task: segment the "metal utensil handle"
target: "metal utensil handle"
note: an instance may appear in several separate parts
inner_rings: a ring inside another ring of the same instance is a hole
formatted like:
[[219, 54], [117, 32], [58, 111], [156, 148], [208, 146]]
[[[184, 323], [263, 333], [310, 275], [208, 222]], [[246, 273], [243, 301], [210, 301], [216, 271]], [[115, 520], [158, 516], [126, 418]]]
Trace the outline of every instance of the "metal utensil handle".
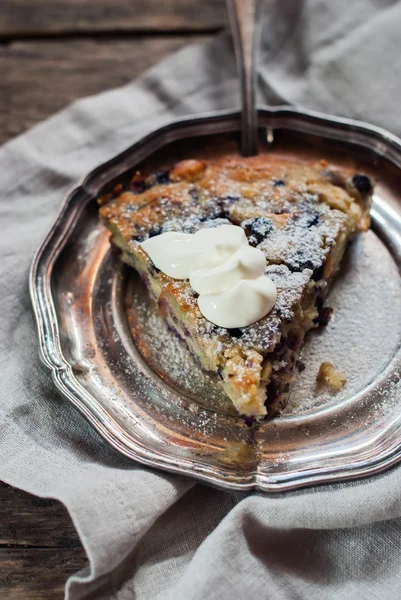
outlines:
[[256, 87], [256, 56], [259, 43], [260, 27], [260, 0], [226, 0], [234, 44], [238, 74], [240, 80], [242, 103], [241, 132], [241, 152], [243, 156], [250, 156], [256, 154], [258, 150], [257, 137]]

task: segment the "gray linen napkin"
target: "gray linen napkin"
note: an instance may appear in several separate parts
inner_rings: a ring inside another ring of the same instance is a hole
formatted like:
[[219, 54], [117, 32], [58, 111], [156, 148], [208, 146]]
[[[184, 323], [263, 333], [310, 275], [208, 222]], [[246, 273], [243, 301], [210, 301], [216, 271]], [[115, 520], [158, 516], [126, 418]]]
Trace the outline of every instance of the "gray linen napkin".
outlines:
[[[68, 509], [88, 555], [91, 566], [69, 579], [65, 596], [71, 600], [85, 597], [146, 600], [185, 599], [223, 599], [256, 597], [278, 599], [400, 598], [401, 466], [376, 477], [352, 483], [319, 487], [275, 496], [230, 494], [195, 484], [189, 480], [152, 471], [128, 461], [111, 450], [54, 389], [48, 372], [39, 362], [35, 326], [29, 300], [27, 277], [32, 255], [54, 219], [65, 191], [83, 174], [120, 151], [147, 132], [179, 115], [235, 106], [238, 100], [232, 51], [226, 35], [208, 44], [187, 47], [151, 70], [133, 84], [79, 102], [0, 149], [1, 260], [0, 265], [1, 336], [0, 477], [8, 483], [37, 495], [59, 499]], [[260, 70], [260, 102], [291, 103], [371, 121], [401, 135], [401, 66], [400, 53], [401, 3], [388, 0], [281, 0], [273, 5], [266, 16]]]

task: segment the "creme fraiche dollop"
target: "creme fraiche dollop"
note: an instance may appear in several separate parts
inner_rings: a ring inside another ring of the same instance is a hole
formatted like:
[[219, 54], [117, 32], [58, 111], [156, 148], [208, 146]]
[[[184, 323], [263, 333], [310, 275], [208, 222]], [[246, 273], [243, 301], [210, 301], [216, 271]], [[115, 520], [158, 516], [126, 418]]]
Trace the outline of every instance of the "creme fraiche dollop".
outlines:
[[199, 294], [198, 305], [203, 316], [214, 324], [226, 328], [244, 327], [258, 321], [273, 309], [277, 296], [277, 291], [274, 282], [265, 275], [266, 260], [262, 251], [249, 245], [244, 231], [241, 227], [233, 225], [223, 225], [218, 227], [201, 229], [194, 234], [189, 234], [178, 232], [166, 232], [148, 239], [140, 244], [157, 268], [170, 277], [181, 280], [188, 279], [193, 290]]

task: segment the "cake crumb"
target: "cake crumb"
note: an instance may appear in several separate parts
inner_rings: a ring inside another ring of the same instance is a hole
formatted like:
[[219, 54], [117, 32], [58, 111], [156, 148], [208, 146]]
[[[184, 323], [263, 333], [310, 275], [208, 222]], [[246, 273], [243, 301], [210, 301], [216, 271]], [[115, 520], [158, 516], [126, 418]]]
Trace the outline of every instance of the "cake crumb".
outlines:
[[329, 362], [323, 362], [320, 366], [316, 379], [317, 384], [326, 386], [334, 391], [338, 391], [342, 389], [347, 380], [346, 376], [331, 363]]

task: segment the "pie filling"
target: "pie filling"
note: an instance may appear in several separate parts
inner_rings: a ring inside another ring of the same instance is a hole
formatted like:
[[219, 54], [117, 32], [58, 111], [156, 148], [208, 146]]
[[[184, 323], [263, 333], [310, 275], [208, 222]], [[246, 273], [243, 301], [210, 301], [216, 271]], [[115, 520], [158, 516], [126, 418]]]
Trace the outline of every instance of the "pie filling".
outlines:
[[[101, 217], [112, 232], [112, 242], [121, 252], [121, 258], [138, 272], [169, 326], [179, 338], [183, 340], [204, 369], [217, 373], [226, 392], [239, 413], [250, 419], [276, 415], [285, 404], [294, 379], [295, 367], [303, 368], [299, 358], [305, 335], [311, 329], [327, 322], [331, 310], [324, 307], [324, 301], [347, 245], [356, 233], [368, 229], [372, 184], [367, 176], [333, 169], [324, 161], [317, 164], [301, 163], [267, 155], [249, 158], [228, 156], [211, 161], [187, 160], [180, 162], [167, 172], [158, 173], [144, 180], [138, 172], [125, 191], [118, 185], [114, 193], [99, 200]], [[175, 280], [157, 269], [141, 246], [141, 241], [168, 231], [192, 233], [206, 227], [214, 227], [232, 223], [243, 228], [250, 244], [264, 252], [267, 264], [265, 273], [277, 287], [277, 298], [274, 308], [263, 318], [247, 327], [226, 329], [213, 324], [202, 315], [197, 304], [197, 296], [187, 280]]]

